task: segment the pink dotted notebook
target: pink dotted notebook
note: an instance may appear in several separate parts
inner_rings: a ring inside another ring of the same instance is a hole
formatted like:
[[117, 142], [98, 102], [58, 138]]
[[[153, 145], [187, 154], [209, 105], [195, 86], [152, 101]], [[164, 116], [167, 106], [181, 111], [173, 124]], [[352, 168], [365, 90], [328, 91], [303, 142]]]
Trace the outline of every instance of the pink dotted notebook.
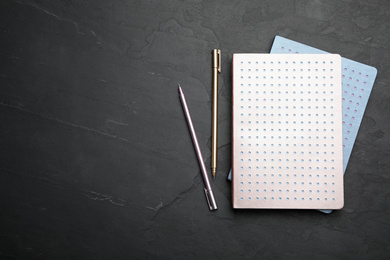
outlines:
[[336, 54], [233, 54], [233, 83], [232, 180], [233, 208], [240, 208], [338, 209], [342, 208], [344, 203], [343, 186], [342, 119], [341, 64], [341, 57]]

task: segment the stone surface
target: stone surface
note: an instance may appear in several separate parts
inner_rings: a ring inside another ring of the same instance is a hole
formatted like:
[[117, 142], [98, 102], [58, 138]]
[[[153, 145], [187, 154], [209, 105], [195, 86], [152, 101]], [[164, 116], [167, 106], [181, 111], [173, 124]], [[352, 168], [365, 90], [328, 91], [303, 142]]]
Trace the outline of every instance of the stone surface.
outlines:
[[[0, 191], [1, 197], [0, 258], [101, 258], [108, 259], [161, 258], [244, 259], [248, 258], [297, 259], [388, 259], [390, 255], [390, 120], [390, 75], [390, 2], [386, 0], [344, 1], [331, 0], [261, 1], [91, 1], [5, 0], [0, 2], [0, 120]], [[231, 61], [233, 52], [269, 52], [275, 34], [376, 67], [378, 74], [345, 176], [345, 209], [328, 215], [312, 210], [232, 210], [230, 183], [226, 180], [231, 158]], [[215, 47], [223, 52], [219, 94], [219, 150], [217, 179], [212, 182], [219, 208], [216, 212], [209, 212], [204, 196], [201, 176], [177, 93], [177, 82], [183, 86], [206, 164], [210, 166], [211, 146], [211, 51]]]

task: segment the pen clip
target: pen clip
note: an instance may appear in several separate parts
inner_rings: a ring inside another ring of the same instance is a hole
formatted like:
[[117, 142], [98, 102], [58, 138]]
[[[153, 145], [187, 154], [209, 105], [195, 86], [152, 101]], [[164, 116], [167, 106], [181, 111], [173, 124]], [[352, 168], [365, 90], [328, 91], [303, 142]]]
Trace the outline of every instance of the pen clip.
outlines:
[[221, 73], [221, 51], [218, 49], [213, 49], [213, 67], [215, 70], [216, 68], [218, 72]]
[[218, 58], [218, 72], [221, 73], [221, 52], [218, 48], [217, 52]]

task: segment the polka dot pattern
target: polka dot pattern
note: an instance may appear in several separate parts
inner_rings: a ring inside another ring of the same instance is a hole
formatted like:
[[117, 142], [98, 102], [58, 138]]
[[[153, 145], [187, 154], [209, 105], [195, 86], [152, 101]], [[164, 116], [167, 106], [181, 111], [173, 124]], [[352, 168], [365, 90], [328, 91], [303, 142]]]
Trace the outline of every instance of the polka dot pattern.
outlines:
[[[345, 172], [358, 132], [369, 98], [377, 73], [377, 69], [373, 67], [348, 59], [342, 57], [342, 83], [343, 117], [343, 167]], [[316, 54], [327, 54], [323, 51], [276, 35], [271, 51], [274, 54], [301, 54], [305, 53]]]

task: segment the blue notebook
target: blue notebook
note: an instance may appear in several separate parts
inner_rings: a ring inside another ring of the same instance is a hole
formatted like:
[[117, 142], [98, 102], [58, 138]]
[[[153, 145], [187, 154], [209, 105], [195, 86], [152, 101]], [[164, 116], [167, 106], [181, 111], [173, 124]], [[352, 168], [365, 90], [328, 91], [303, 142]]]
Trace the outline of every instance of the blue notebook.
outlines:
[[[377, 73], [377, 69], [373, 67], [348, 59], [342, 57], [342, 74], [343, 120], [343, 160], [344, 174], [347, 167], [348, 163], [353, 147], [369, 98]], [[270, 53], [277, 54], [277, 53], [286, 54], [324, 54], [329, 53], [279, 36], [276, 36], [273, 43]], [[325, 213], [333, 212], [330, 210], [320, 210]], [[228, 180], [231, 180], [231, 169], [228, 176]]]

